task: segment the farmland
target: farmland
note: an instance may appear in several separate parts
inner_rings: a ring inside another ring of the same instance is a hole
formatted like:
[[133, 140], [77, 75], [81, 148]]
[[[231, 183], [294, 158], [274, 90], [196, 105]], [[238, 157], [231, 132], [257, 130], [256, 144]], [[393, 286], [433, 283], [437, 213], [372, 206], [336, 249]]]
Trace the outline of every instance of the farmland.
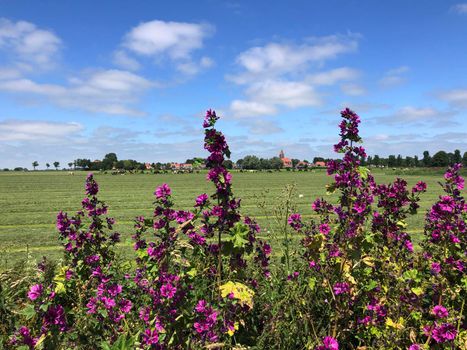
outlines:
[[[79, 209], [84, 192], [85, 172], [75, 172], [73, 176], [61, 171], [50, 171], [46, 172], [0, 172], [1, 211], [0, 222], [0, 270], [10, 267], [16, 262], [26, 259], [28, 252], [34, 259], [44, 255], [51, 258], [58, 258], [62, 255], [55, 226], [56, 213], [61, 210], [72, 213]], [[122, 241], [118, 246], [119, 251], [125, 254], [130, 254], [134, 218], [139, 215], [152, 216], [154, 187], [166, 182], [172, 187], [174, 202], [182, 209], [187, 209], [192, 206], [197, 195], [204, 192], [213, 193], [212, 185], [205, 180], [206, 173], [180, 174], [135, 174], [114, 176], [96, 173], [96, 179], [100, 186], [100, 198], [109, 205], [109, 214], [117, 219], [116, 230], [122, 234]], [[283, 172], [233, 173], [234, 194], [242, 200], [243, 214], [255, 217], [262, 228], [260, 236], [266, 238], [278, 229], [274, 219], [274, 208], [281, 202], [286, 184], [296, 184], [293, 197], [297, 210], [306, 218], [311, 216], [310, 204], [317, 196], [326, 196], [325, 187], [331, 180], [322, 168], [311, 172]], [[428, 170], [419, 174], [415, 170], [404, 174], [402, 170], [373, 170], [378, 183], [387, 183], [400, 176], [407, 180], [410, 186], [420, 180], [427, 181], [428, 191], [421, 197], [419, 213], [408, 220], [408, 230], [413, 236], [415, 243], [419, 241], [423, 228], [423, 217], [425, 212], [442, 191], [436, 183], [442, 179], [441, 173]], [[265, 196], [268, 196], [264, 209], [259, 206]], [[274, 239], [270, 239], [274, 248]]]

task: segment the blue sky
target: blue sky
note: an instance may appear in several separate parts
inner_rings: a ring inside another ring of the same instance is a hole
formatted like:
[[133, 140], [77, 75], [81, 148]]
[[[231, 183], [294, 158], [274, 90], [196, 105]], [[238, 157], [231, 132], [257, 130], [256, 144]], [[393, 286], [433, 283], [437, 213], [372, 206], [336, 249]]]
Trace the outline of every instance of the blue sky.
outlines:
[[217, 1], [39, 1], [0, 1], [0, 167], [30, 166], [37, 159], [43, 169], [46, 162], [60, 161], [62, 166], [77, 158], [101, 159], [107, 152], [116, 152], [119, 158], [154, 162], [183, 161], [194, 156], [203, 156], [201, 122], [205, 109], [214, 108], [222, 117], [219, 126], [227, 136], [234, 159], [250, 154], [271, 158], [283, 148], [289, 157], [311, 160], [315, 156], [332, 157], [332, 144], [337, 142], [339, 111], [347, 105], [362, 116], [362, 135], [369, 154], [421, 155], [424, 150], [467, 151], [467, 2], [434, 0], [414, 1]]

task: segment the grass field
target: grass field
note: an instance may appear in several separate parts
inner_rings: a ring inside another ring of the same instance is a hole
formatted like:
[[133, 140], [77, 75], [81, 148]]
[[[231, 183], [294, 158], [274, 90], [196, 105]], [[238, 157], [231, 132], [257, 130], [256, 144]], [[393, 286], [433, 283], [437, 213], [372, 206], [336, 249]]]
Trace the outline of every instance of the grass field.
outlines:
[[[63, 210], [72, 213], [79, 209], [84, 193], [85, 172], [76, 172], [73, 177], [66, 172], [47, 171], [22, 173], [14, 172], [4, 172], [0, 173], [0, 258], [0, 269], [10, 267], [16, 262], [26, 258], [28, 253], [37, 258], [44, 255], [50, 258], [59, 258], [61, 254], [55, 226], [55, 218], [58, 211]], [[133, 220], [135, 216], [142, 215], [150, 216], [152, 212], [153, 193], [156, 186], [167, 182], [172, 188], [176, 209], [187, 209], [191, 207], [197, 195], [204, 192], [212, 193], [211, 184], [205, 180], [205, 173], [196, 174], [140, 174], [124, 175], [96, 174], [96, 179], [100, 185], [100, 198], [109, 204], [109, 214], [117, 219], [116, 230], [122, 234], [122, 242], [119, 247], [123, 253], [129, 253], [131, 246], [130, 237], [133, 231]], [[311, 215], [310, 203], [318, 196], [326, 196], [324, 186], [331, 181], [323, 169], [312, 172], [233, 173], [235, 195], [242, 198], [242, 213], [256, 218], [263, 230], [261, 236], [269, 236], [276, 228], [272, 217], [275, 208], [281, 200], [281, 192], [287, 184], [296, 184], [295, 199], [298, 211], [306, 217]], [[423, 229], [423, 217], [425, 212], [442, 192], [437, 182], [442, 180], [442, 173], [420, 172], [420, 175], [401, 175], [412, 185], [421, 180], [426, 181], [428, 185], [428, 192], [422, 196], [420, 213], [409, 220], [409, 232], [413, 234], [415, 242], [419, 240]], [[385, 183], [392, 181], [399, 174], [392, 170], [377, 170], [374, 174], [378, 182]], [[265, 195], [267, 199], [266, 211], [257, 206]]]

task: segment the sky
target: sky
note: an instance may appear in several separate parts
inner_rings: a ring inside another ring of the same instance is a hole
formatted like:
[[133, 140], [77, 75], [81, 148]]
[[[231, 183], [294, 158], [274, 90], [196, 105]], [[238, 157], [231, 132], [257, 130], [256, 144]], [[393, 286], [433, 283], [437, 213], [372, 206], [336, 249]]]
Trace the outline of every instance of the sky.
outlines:
[[235, 160], [251, 153], [261, 157], [277, 156], [282, 148], [288, 157], [311, 160], [315, 157], [333, 157], [332, 145], [338, 141], [338, 124], [342, 107], [350, 107], [362, 117], [361, 132], [368, 155], [422, 156], [423, 151], [467, 151], [467, 2], [440, 0], [391, 0], [239, 1], [231, 0], [167, 1], [67, 0], [45, 1], [0, 0], [0, 168], [31, 167], [32, 161], [39, 161], [39, 169], [58, 160], [63, 168], [76, 158], [102, 159], [108, 152], [115, 152], [118, 158], [149, 162], [183, 161], [193, 157], [204, 157], [202, 119], [207, 109], [214, 109], [221, 118], [217, 127], [225, 133]]

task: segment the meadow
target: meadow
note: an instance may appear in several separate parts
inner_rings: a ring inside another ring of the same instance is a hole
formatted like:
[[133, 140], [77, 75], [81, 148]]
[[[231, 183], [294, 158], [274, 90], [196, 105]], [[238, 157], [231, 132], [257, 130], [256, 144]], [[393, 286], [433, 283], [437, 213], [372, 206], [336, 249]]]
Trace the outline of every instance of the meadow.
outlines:
[[[28, 254], [33, 258], [37, 259], [43, 256], [54, 259], [60, 258], [62, 253], [55, 224], [57, 213], [61, 210], [72, 213], [79, 209], [84, 193], [84, 183], [87, 172], [75, 171], [72, 177], [67, 171], [38, 171], [34, 172], [0, 172], [0, 213], [0, 270], [14, 266], [18, 261], [26, 260]], [[95, 177], [99, 184], [101, 197], [109, 206], [109, 215], [116, 219], [115, 229], [122, 234], [122, 241], [118, 245], [118, 251], [128, 257], [132, 250], [131, 236], [134, 232], [134, 218], [138, 215], [151, 216], [153, 211], [154, 189], [165, 182], [172, 187], [174, 200], [180, 208], [186, 210], [192, 206], [197, 195], [212, 192], [212, 184], [206, 180], [206, 172], [187, 174], [136, 174], [116, 175], [95, 173]], [[274, 217], [275, 208], [283, 202], [285, 186], [289, 184], [295, 185], [292, 199], [298, 212], [302, 213], [304, 218], [312, 217], [311, 202], [316, 198], [322, 196], [334, 201], [338, 197], [326, 195], [325, 185], [332, 181], [323, 168], [305, 172], [291, 172], [283, 170], [279, 172], [233, 172], [233, 191], [238, 198], [242, 198], [243, 213], [256, 219], [263, 230], [259, 236], [270, 240], [274, 249], [277, 230], [277, 223]], [[410, 187], [422, 179], [428, 186], [427, 192], [422, 195], [418, 214], [408, 219], [408, 232], [412, 234], [415, 245], [420, 240], [423, 229], [423, 220], [426, 211], [442, 191], [437, 181], [442, 181], [442, 172], [428, 169], [413, 170], [373, 169], [372, 172], [378, 183], [389, 183], [399, 176], [406, 179]]]

